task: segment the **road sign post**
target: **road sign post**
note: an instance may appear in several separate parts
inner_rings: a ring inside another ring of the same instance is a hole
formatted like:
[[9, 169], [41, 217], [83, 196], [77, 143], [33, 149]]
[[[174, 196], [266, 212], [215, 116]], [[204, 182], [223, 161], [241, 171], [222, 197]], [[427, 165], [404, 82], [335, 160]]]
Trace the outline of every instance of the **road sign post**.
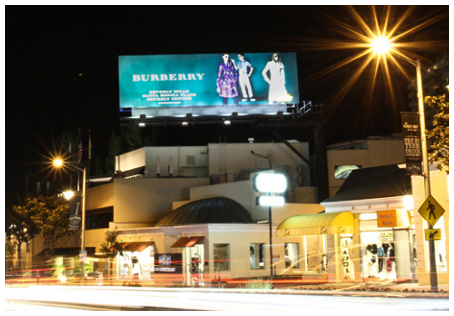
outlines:
[[429, 227], [426, 231], [426, 239], [429, 243], [430, 274], [431, 288], [434, 292], [438, 290], [438, 284], [436, 267], [435, 250], [435, 240], [438, 240], [438, 236], [441, 236], [441, 229], [439, 233], [438, 230], [432, 228], [443, 214], [444, 212], [443, 208], [430, 194], [429, 196], [419, 209], [418, 211], [421, 215], [428, 223]]
[[426, 229], [425, 232], [425, 239], [426, 241], [430, 241], [441, 240], [441, 229]]

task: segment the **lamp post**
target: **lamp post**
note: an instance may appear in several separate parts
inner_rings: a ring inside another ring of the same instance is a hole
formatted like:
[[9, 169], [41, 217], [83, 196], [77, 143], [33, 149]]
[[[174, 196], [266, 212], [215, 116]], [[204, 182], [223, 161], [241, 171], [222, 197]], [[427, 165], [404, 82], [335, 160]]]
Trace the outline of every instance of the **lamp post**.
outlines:
[[[430, 176], [430, 171], [428, 161], [428, 155], [426, 131], [425, 122], [425, 114], [423, 96], [423, 89], [420, 62], [419, 58], [416, 62], [417, 77], [416, 75], [417, 83], [418, 109], [420, 121], [421, 145], [423, 160], [423, 171], [425, 194], [426, 200], [431, 195]], [[433, 238], [429, 242], [429, 254], [430, 276], [431, 291], [438, 291], [438, 284], [436, 268], [435, 249], [435, 242]], [[429, 229], [433, 228], [429, 222]]]
[[284, 175], [280, 174], [268, 173], [261, 173], [254, 177], [254, 189], [260, 193], [258, 201], [258, 205], [263, 206], [268, 206], [269, 226], [270, 260], [270, 277], [273, 278], [273, 263], [272, 240], [272, 206], [281, 206], [285, 204], [285, 200], [283, 196], [275, 194], [280, 194], [284, 193], [287, 188], [287, 180]]
[[[84, 279], [85, 277], [85, 259], [86, 255], [85, 244], [85, 218], [86, 213], [85, 209], [86, 203], [86, 166], [83, 169], [67, 162], [66, 165], [77, 170], [83, 172], [82, 200], [82, 206], [81, 210], [82, 214], [81, 233], [81, 249], [80, 253], [81, 271], [81, 278]], [[54, 166], [59, 167], [63, 166], [64, 162], [60, 159], [54, 159]]]
[[[431, 195], [430, 180], [430, 172], [428, 160], [428, 153], [426, 132], [424, 103], [422, 78], [420, 61], [419, 59], [415, 61], [403, 55], [408, 62], [416, 67], [417, 98], [418, 100], [418, 111], [420, 122], [420, 133], [421, 147], [423, 162], [423, 172], [425, 197], [426, 199]], [[434, 239], [429, 240], [429, 254], [430, 276], [431, 291], [438, 291], [435, 255], [435, 250]], [[378, 37], [372, 43], [372, 50], [376, 53], [378, 57], [383, 56], [384, 59], [387, 52], [392, 49], [392, 44], [390, 38]], [[431, 224], [428, 224], [430, 229], [433, 228]]]
[[252, 154], [265, 159], [268, 159], [269, 163], [270, 170], [274, 169], [273, 168], [272, 165], [272, 161], [270, 157], [255, 153], [254, 151], [251, 151], [251, 155]]

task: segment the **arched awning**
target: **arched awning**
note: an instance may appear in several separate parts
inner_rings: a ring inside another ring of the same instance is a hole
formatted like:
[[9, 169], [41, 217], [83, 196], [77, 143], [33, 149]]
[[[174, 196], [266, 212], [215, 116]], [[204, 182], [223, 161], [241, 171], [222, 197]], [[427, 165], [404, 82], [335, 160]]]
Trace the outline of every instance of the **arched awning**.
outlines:
[[301, 215], [292, 216], [284, 220], [277, 228], [276, 233], [277, 237], [284, 237], [326, 234], [354, 234], [354, 217], [352, 213], [348, 212], [337, 212], [335, 213], [324, 213]]

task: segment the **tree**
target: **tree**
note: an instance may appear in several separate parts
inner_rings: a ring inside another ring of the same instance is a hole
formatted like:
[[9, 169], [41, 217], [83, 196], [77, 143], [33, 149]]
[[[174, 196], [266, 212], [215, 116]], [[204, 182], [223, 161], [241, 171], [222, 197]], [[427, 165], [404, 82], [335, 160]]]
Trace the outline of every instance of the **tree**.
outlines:
[[447, 101], [445, 95], [441, 95], [437, 96], [429, 96], [425, 97], [424, 103], [437, 110], [433, 117], [433, 128], [427, 131], [426, 134], [429, 141], [431, 141], [431, 150], [429, 154], [429, 163], [436, 163], [438, 168], [449, 173], [449, 101]]
[[118, 240], [118, 233], [112, 233], [106, 232], [105, 241], [105, 242], [100, 245], [100, 252], [105, 254], [108, 258], [109, 262], [109, 269], [108, 274], [111, 275], [112, 267], [112, 258], [114, 258], [118, 254], [123, 255], [123, 253], [122, 242]]
[[140, 127], [134, 123], [130, 123], [121, 130], [123, 139], [124, 139], [124, 145], [126, 152], [127, 152], [143, 147], [144, 144], [143, 139], [140, 132]]
[[121, 127], [120, 131], [118, 135], [113, 131], [110, 138], [109, 149], [105, 161], [105, 167], [107, 173], [113, 173], [118, 170], [115, 170], [115, 157], [126, 152], [132, 151], [140, 148], [144, 146], [145, 142], [142, 137], [140, 128], [134, 123], [127, 124], [129, 125]]
[[121, 154], [122, 149], [121, 142], [121, 138], [116, 135], [114, 131], [113, 131], [111, 135], [109, 144], [109, 148], [105, 161], [105, 169], [108, 174], [112, 174], [116, 171], [115, 168], [115, 156]]
[[6, 241], [10, 243], [13, 247], [8, 252], [13, 256], [15, 248], [17, 250], [19, 267], [21, 264], [21, 245], [24, 243], [28, 243], [34, 236], [37, 232], [36, 227], [29, 217], [18, 214], [14, 209], [15, 206], [25, 205], [27, 196], [19, 194], [6, 196], [5, 219], [5, 233]]
[[20, 216], [24, 218], [29, 218], [33, 223], [37, 230], [37, 232], [42, 239], [45, 249], [45, 254], [46, 258], [51, 258], [55, 248], [64, 238], [68, 238], [75, 233], [69, 229], [69, 203], [63, 198], [55, 196], [46, 196], [38, 195], [38, 196], [27, 197], [25, 205], [17, 205], [13, 206], [13, 210]]

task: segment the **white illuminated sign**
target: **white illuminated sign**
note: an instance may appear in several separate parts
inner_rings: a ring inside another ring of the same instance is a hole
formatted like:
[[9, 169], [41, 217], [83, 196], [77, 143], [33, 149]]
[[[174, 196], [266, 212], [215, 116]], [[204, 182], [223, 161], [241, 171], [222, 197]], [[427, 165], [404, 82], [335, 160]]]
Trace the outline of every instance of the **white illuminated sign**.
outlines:
[[281, 174], [262, 173], [255, 177], [255, 181], [256, 187], [259, 192], [280, 193], [284, 193], [287, 188], [287, 180], [285, 176]]
[[285, 204], [285, 200], [283, 196], [260, 196], [259, 199], [259, 205], [262, 206], [282, 206]]

